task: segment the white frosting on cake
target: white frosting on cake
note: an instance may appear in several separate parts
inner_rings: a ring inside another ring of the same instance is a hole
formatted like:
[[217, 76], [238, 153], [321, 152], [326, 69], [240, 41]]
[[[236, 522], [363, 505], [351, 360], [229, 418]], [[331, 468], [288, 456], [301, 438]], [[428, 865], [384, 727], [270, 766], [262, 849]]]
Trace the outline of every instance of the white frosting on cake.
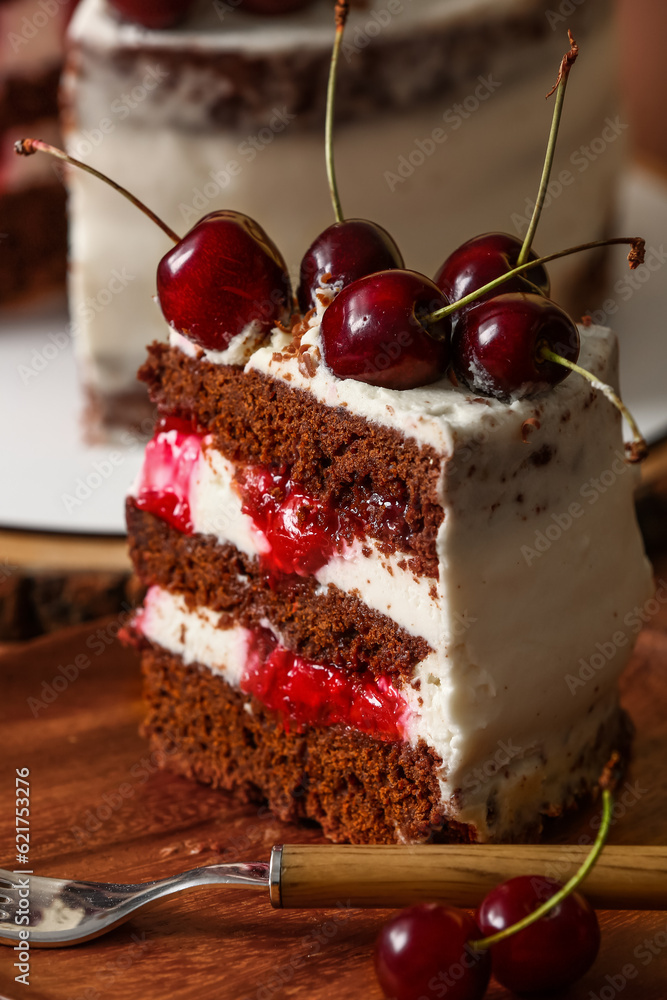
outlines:
[[178, 331], [172, 328], [169, 334], [169, 341], [171, 346], [175, 346], [190, 356], [202, 358], [214, 364], [233, 365], [245, 365], [257, 347], [265, 341], [266, 337], [262, 323], [256, 319], [245, 325], [241, 332], [232, 337], [227, 347], [223, 350], [202, 349], [192, 341]]
[[[204, 127], [197, 116], [202, 94], [224, 93], [225, 82], [204, 69], [184, 68], [177, 81], [161, 72], [158, 51], [164, 45], [249, 53], [293, 45], [295, 53], [318, 46], [326, 60], [333, 35], [330, 3], [322, 2], [296, 16], [269, 21], [233, 12], [220, 21], [206, 2], [193, 31], [147, 32], [106, 15], [101, 0], [82, 0], [70, 30], [75, 47], [88, 55], [84, 73], [77, 75], [78, 60], [72, 58], [64, 87], [69, 106], [68, 150], [132, 189], [181, 234], [206, 212], [231, 207], [254, 217], [280, 246], [294, 279], [305, 248], [332, 220], [325, 172], [323, 131], [303, 128], [280, 106], [267, 112], [266, 128], [251, 136], [243, 129]], [[464, 60], [451, 66], [452, 87], [441, 100], [406, 101], [405, 110], [336, 127], [336, 163], [345, 214], [377, 220], [395, 236], [408, 266], [432, 275], [456, 245], [491, 228], [512, 232], [536, 193], [549, 125], [550, 107], [543, 101], [566, 38], [551, 32], [542, 42], [513, 50], [512, 59], [490, 51], [486, 89]], [[167, 329], [153, 301], [156, 263], [171, 246], [164, 234], [93, 177], [70, 172], [70, 288], [77, 347], [90, 386], [106, 395], [132, 390], [147, 341], [166, 337]], [[613, 109], [609, 22], [600, 24], [572, 74], [553, 182], [565, 168], [572, 179], [543, 214], [537, 243], [544, 253], [602, 235], [607, 220], [621, 142], [611, 130], [603, 155], [571, 163], [570, 156], [601, 134]], [[432, 24], [459, 26], [536, 8], [532, 0], [445, 2], [421, 0], [408, 4], [368, 46], [381, 46], [393, 33], [407, 37], [428, 31]], [[145, 49], [134, 78], [120, 76], [109, 55], [122, 44]], [[555, 296], [561, 295], [583, 264], [570, 257], [553, 265]], [[107, 305], [96, 307], [115, 270], [132, 276]], [[366, 9], [351, 18], [348, 35], [351, 43], [373, 14]], [[426, 154], [416, 145], [430, 139], [435, 128], [447, 135]], [[475, 112], [453, 112], [453, 105], [471, 98]], [[400, 98], [401, 72], [386, 81]]]
[[246, 661], [250, 634], [248, 630], [240, 626], [218, 628], [219, 615], [208, 609], [199, 607], [193, 612], [189, 610], [183, 597], [153, 585], [147, 593], [141, 610], [134, 624], [147, 638], [180, 657], [186, 665], [197, 663], [207, 666], [211, 671], [223, 677], [233, 687], [238, 688]]
[[[274, 360], [286, 336], [277, 330], [270, 346], [256, 351], [247, 366], [311, 394], [321, 402], [393, 429], [433, 449], [440, 467], [439, 501], [446, 512], [437, 536], [438, 577], [415, 578], [395, 557], [363, 556], [358, 546], [335, 556], [316, 575], [323, 588], [330, 583], [360, 598], [430, 645], [433, 651], [416, 667], [413, 685], [403, 689], [411, 709], [410, 740], [424, 739], [442, 758], [441, 786], [444, 806], [450, 818], [477, 826], [480, 838], [506, 836], [535, 818], [543, 803], [561, 801], [564, 788], [593, 780], [600, 761], [587, 754], [602, 730], [613, 740], [617, 708], [616, 682], [629, 657], [636, 631], [632, 612], [651, 596], [651, 577], [633, 511], [634, 468], [624, 462], [619, 418], [607, 399], [575, 375], [536, 399], [509, 403], [477, 398], [447, 381], [411, 391], [388, 390], [334, 377], [321, 362], [314, 377], [302, 376], [296, 358]], [[250, 555], [260, 555], [263, 547], [232, 486], [235, 466], [216, 452], [209, 440], [193, 480], [191, 497], [195, 530], [208, 531]], [[606, 382], [617, 382], [616, 339], [606, 329], [582, 328], [581, 363]], [[214, 627], [206, 608], [185, 612], [189, 630]], [[315, 358], [319, 342], [319, 316], [315, 316], [305, 337]], [[168, 630], [152, 631], [153, 640], [177, 653]]]

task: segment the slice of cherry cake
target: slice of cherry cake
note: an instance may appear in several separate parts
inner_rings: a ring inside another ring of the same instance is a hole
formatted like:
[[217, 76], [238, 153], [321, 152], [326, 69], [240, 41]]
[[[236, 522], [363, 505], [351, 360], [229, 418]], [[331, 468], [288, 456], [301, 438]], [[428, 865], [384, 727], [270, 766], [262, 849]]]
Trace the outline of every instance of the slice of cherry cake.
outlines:
[[[268, 805], [282, 819], [310, 817], [335, 841], [518, 840], [538, 833], [543, 815], [555, 815], [594, 785], [611, 749], [623, 742], [625, 726], [616, 682], [631, 652], [635, 608], [649, 597], [651, 580], [633, 510], [634, 471], [624, 460], [619, 415], [600, 392], [576, 376], [534, 399], [509, 402], [477, 397], [447, 378], [421, 389], [389, 390], [334, 376], [322, 361], [320, 334], [324, 300], [313, 313], [273, 332], [270, 342], [252, 350], [245, 366], [221, 363], [221, 352], [207, 351], [172, 329], [170, 344], [154, 343], [140, 374], [162, 414], [126, 508], [133, 561], [149, 592], [132, 628], [141, 649], [148, 711], [144, 731], [176, 771]], [[616, 381], [617, 348], [608, 330], [581, 327], [581, 363], [606, 383]]]

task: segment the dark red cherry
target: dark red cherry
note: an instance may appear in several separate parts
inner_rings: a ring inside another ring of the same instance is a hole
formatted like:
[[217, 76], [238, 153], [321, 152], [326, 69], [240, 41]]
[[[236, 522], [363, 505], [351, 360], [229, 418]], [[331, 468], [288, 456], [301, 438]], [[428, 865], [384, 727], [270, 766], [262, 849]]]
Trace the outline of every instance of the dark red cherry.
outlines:
[[[454, 250], [441, 267], [434, 280], [452, 303], [515, 268], [523, 241], [509, 234], [498, 232], [492, 232], [475, 237]], [[490, 298], [497, 294], [512, 292], [538, 293], [548, 297], [550, 290], [550, 281], [545, 267], [540, 265], [522, 275], [517, 275], [478, 301]], [[455, 326], [462, 313], [453, 313], [453, 321]], [[529, 256], [531, 260], [537, 259], [536, 253], [531, 250]]]
[[459, 380], [475, 392], [501, 399], [520, 398], [541, 392], [563, 380], [568, 375], [568, 368], [539, 358], [538, 351], [542, 344], [575, 363], [579, 353], [579, 336], [576, 326], [565, 312], [551, 300], [536, 294], [507, 293], [473, 305], [461, 317], [452, 335], [452, 366]]
[[291, 290], [285, 263], [278, 249], [258, 223], [237, 211], [222, 210], [205, 215], [159, 262], [157, 276], [158, 298], [165, 318], [172, 327], [207, 349], [224, 350], [235, 336], [241, 333], [249, 322], [257, 321], [266, 332], [291, 308]]
[[297, 294], [300, 309], [304, 313], [316, 305], [316, 295], [324, 276], [329, 276], [328, 284], [345, 287], [358, 279], [377, 272], [393, 268], [404, 268], [404, 262], [399, 249], [390, 234], [382, 227], [372, 222], [358, 219], [349, 219], [333, 224], [321, 233], [311, 245], [302, 259], [300, 271], [300, 282]]
[[272, 16], [291, 12], [305, 7], [311, 4], [314, 0], [241, 0], [240, 9], [253, 13]]
[[[575, 982], [591, 967], [599, 951], [600, 931], [595, 911], [577, 891], [569, 895], [540, 920], [491, 947], [491, 956], [494, 976], [508, 989], [519, 993], [535, 991], [561, 989]], [[519, 921], [553, 896], [561, 887], [560, 883], [543, 877], [527, 875], [514, 878], [494, 888], [484, 899], [477, 912], [477, 922], [484, 936], [489, 936]]]
[[488, 951], [476, 952], [465, 945], [469, 942], [482, 936], [472, 917], [464, 911], [450, 906], [434, 904], [420, 904], [401, 911], [380, 930], [375, 947], [375, 968], [377, 977], [385, 996], [394, 1000], [422, 1000], [426, 998], [445, 997], [449, 1000], [480, 1000], [484, 995], [490, 977], [491, 963]]
[[[428, 314], [447, 305], [447, 300], [433, 282], [417, 272], [395, 269], [369, 275], [345, 287], [325, 310], [322, 318], [321, 337], [325, 362], [335, 375], [387, 388], [408, 389], [434, 382], [443, 375], [449, 363], [450, 347], [450, 325], [448, 317], [427, 327], [422, 321]], [[441, 338], [436, 340], [427, 330]]]
[[183, 20], [195, 0], [109, 0], [112, 6], [125, 18], [150, 29], [164, 29], [174, 26]]

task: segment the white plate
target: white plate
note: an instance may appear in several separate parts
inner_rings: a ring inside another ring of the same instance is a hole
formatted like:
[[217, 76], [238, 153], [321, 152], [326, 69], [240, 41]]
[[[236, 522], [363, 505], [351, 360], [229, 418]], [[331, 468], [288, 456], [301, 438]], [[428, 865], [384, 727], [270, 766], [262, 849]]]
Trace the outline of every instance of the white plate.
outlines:
[[[0, 526], [13, 528], [103, 534], [124, 534], [124, 498], [141, 464], [142, 448], [138, 443], [86, 446], [80, 428], [84, 405], [71, 346], [57, 347], [68, 326], [64, 301], [33, 308], [0, 314], [0, 418], [2, 485], [0, 492]], [[653, 269], [629, 272], [622, 247], [613, 250], [613, 277], [607, 300], [600, 304], [594, 319], [604, 321], [621, 335], [622, 392], [648, 438], [656, 440], [667, 432], [667, 265], [667, 199], [667, 184], [635, 168], [622, 182], [617, 233], [625, 235], [645, 235], [649, 251], [647, 259]], [[32, 376], [28, 373], [41, 365], [43, 369]]]
[[124, 498], [140, 466], [143, 449], [139, 443], [87, 446], [82, 435], [83, 394], [80, 388], [71, 343], [66, 334], [68, 321], [65, 303], [61, 299], [37, 308], [3, 313], [0, 335], [0, 418], [2, 486], [0, 493], [0, 526], [14, 528], [99, 534], [124, 534]]
[[601, 320], [619, 334], [621, 357], [621, 387], [624, 400], [630, 407], [648, 440], [657, 440], [667, 433], [667, 182], [639, 168], [635, 168], [623, 179], [619, 194], [618, 220], [613, 235], [644, 236], [647, 247], [646, 265], [634, 272], [629, 271], [623, 247], [612, 248], [613, 272], [607, 299], [601, 303]]

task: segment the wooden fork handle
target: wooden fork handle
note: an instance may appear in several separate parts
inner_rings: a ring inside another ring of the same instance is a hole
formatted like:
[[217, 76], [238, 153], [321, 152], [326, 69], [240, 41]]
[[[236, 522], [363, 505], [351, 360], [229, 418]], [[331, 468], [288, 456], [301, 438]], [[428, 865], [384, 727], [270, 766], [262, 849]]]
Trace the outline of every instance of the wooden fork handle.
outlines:
[[[571, 877], [585, 858], [591, 848], [572, 845], [398, 845], [367, 846], [345, 845], [281, 845], [273, 848], [271, 860], [271, 902], [274, 907], [347, 907], [392, 908], [423, 901], [443, 902], [474, 909], [489, 890], [502, 881], [520, 875], [555, 878], [564, 883]], [[662, 910], [667, 908], [667, 846], [607, 846], [583, 884], [583, 891], [591, 904], [600, 909]]]

